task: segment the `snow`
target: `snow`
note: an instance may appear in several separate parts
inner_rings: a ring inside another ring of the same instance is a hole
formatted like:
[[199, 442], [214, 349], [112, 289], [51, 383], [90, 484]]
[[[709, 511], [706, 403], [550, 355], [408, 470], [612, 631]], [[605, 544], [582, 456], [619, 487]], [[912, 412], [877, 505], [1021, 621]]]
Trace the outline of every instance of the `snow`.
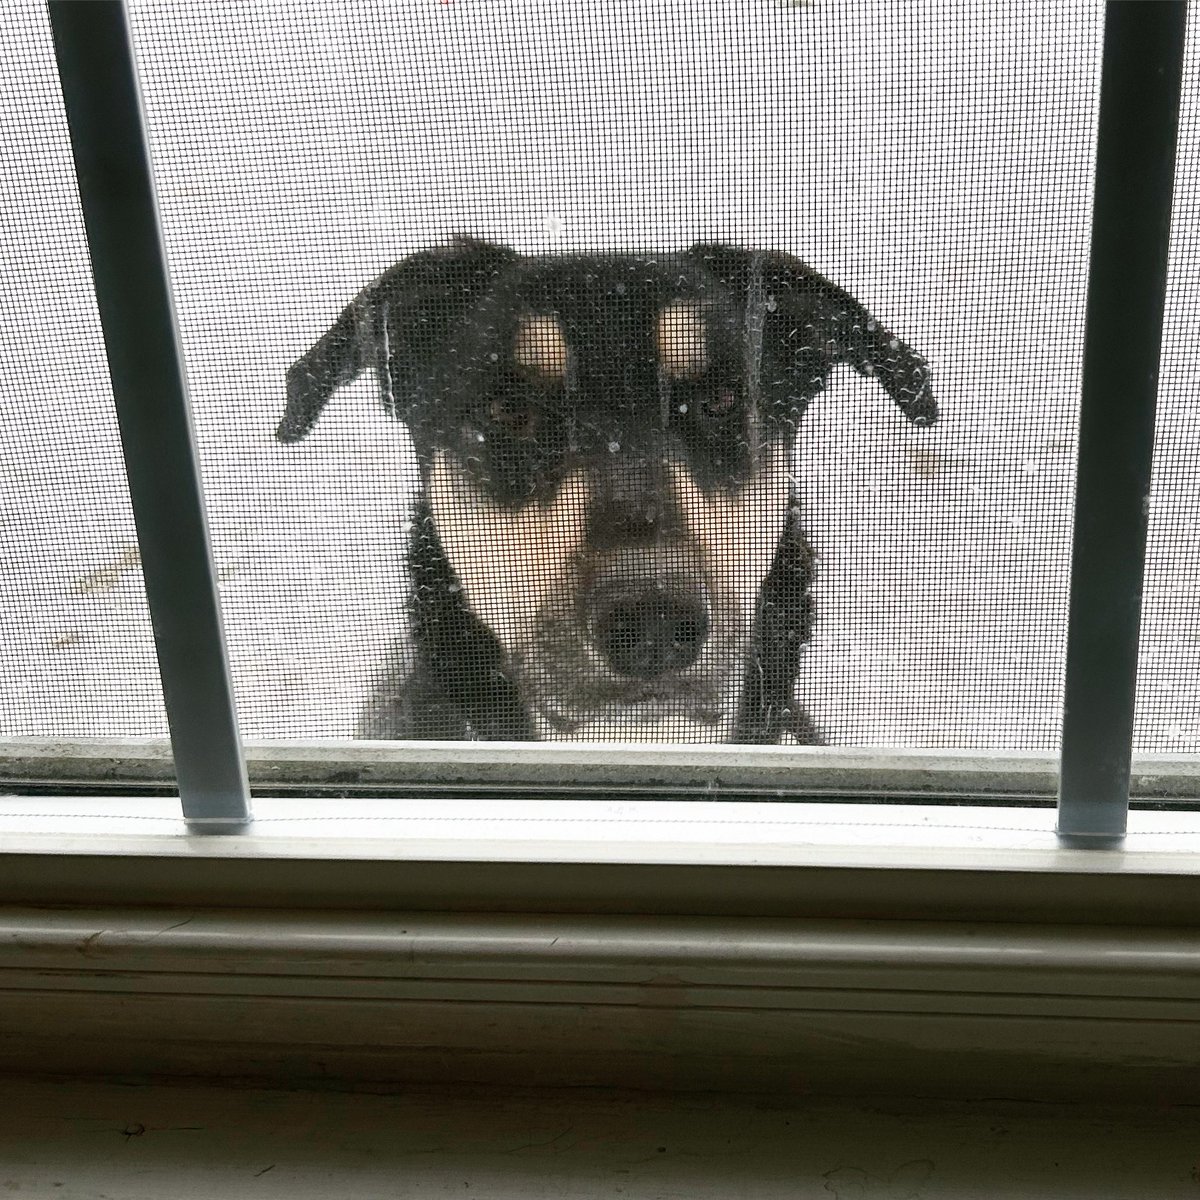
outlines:
[[[463, 230], [528, 251], [678, 247], [713, 238], [793, 251], [842, 284], [930, 361], [944, 420], [932, 430], [913, 430], [872, 381], [843, 371], [812, 408], [801, 432], [796, 470], [820, 568], [817, 634], [806, 656], [799, 691], [830, 739], [844, 744], [1053, 749], [1059, 732], [1070, 529], [1102, 6], [1094, 4], [832, 3], [463, 3], [181, 5], [140, 1], [132, 12], [240, 715], [247, 736], [345, 737], [388, 649], [403, 632], [402, 531], [413, 473], [410, 443], [364, 380], [339, 394], [307, 441], [287, 448], [274, 442], [286, 369], [365, 281], [405, 254]], [[0, 98], [0, 379], [5, 401], [0, 429], [0, 733], [71, 736], [163, 733], [165, 723], [44, 10], [35, 0], [5, 0]], [[1200, 492], [1193, 360], [1197, 309], [1197, 57], [1189, 52], [1146, 592], [1137, 745], [1147, 750], [1200, 750]]]

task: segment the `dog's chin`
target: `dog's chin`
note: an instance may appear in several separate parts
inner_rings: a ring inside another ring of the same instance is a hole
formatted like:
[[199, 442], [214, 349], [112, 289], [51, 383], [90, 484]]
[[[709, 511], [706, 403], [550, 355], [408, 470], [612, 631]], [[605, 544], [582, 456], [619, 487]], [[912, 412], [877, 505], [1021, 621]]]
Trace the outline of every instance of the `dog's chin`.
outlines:
[[730, 720], [723, 715], [714, 717], [689, 705], [681, 704], [637, 702], [623, 705], [615, 704], [607, 706], [601, 711], [576, 722], [540, 718], [538, 722], [540, 739], [559, 741], [677, 743], [716, 743], [726, 741], [731, 733]]
[[610, 722], [602, 720], [586, 724], [570, 735], [570, 740], [614, 742], [634, 742], [687, 744], [722, 742], [726, 740], [722, 726], [679, 718], [663, 718], [654, 722]]

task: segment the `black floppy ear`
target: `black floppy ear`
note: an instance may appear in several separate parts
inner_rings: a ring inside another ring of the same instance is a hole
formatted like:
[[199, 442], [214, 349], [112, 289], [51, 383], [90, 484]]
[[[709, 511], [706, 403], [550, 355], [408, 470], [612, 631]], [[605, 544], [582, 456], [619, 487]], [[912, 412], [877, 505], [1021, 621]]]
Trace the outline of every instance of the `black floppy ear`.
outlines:
[[745, 298], [749, 314], [758, 309], [764, 339], [802, 372], [806, 400], [820, 390], [835, 364], [845, 361], [862, 375], [875, 377], [907, 418], [918, 426], [932, 425], [939, 414], [931, 387], [931, 372], [924, 358], [874, 319], [853, 296], [792, 256], [776, 252], [753, 251], [724, 245], [697, 243], [688, 252], [726, 285]]
[[333, 392], [370, 367], [377, 373], [384, 406], [391, 416], [403, 417], [413, 383], [444, 344], [454, 325], [494, 283], [496, 275], [518, 257], [507, 247], [459, 235], [447, 246], [419, 252], [396, 264], [356, 295], [321, 338], [288, 369], [286, 411], [275, 433], [278, 440], [290, 444], [308, 435]]

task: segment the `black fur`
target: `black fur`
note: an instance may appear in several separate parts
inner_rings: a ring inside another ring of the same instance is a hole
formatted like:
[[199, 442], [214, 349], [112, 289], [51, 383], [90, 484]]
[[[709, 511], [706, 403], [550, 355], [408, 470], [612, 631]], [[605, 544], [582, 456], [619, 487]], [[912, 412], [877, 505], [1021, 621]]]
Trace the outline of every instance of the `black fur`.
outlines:
[[532, 740], [536, 736], [517, 687], [505, 671], [503, 650], [488, 628], [470, 612], [457, 585], [426, 502], [417, 501], [408, 556], [412, 589], [409, 604], [414, 650], [411, 666], [405, 653], [381, 681], [360, 722], [359, 736], [380, 739]]
[[760, 590], [755, 618], [755, 624], [735, 731], [731, 741], [738, 743], [775, 744], [787, 733], [799, 744], [821, 744], [821, 735], [794, 695], [803, 647], [811, 636], [814, 614], [811, 590], [813, 571], [813, 553], [800, 527], [798, 506], [791, 504], [775, 558]]
[[[361, 720], [360, 734], [371, 737], [528, 740], [539, 736], [528, 683], [465, 596], [429, 500], [431, 463], [440, 451], [458, 463], [480, 495], [502, 512], [550, 502], [570, 472], [587, 471], [605, 500], [604, 553], [620, 550], [622, 536], [645, 543], [647, 530], [613, 514], [614, 495], [637, 495], [625, 508], [654, 507], [669, 459], [682, 464], [704, 496], [734, 495], [755, 476], [769, 447], [791, 446], [805, 408], [839, 362], [875, 379], [914, 424], [931, 424], [938, 416], [924, 360], [879, 323], [849, 294], [790, 256], [706, 243], [674, 256], [593, 255], [525, 258], [502, 246], [463, 237], [403, 260], [362, 291], [287, 375], [288, 403], [276, 437], [288, 443], [305, 437], [334, 391], [366, 369], [374, 371], [386, 411], [409, 425], [421, 468], [423, 491], [414, 513], [410, 546], [412, 648], [386, 674]], [[821, 737], [794, 694], [802, 649], [812, 630], [812, 559], [793, 494], [772, 563], [759, 589], [742, 661], [723, 665], [745, 678], [728, 741], [818, 743]], [[682, 300], [704, 313], [705, 365], [695, 378], [665, 377], [653, 334], [655, 315]], [[570, 372], [557, 379], [534, 378], [513, 356], [516, 331], [529, 314], [552, 314], [570, 347]], [[578, 671], [587, 622], [565, 620], [539, 675]], [[540, 715], [568, 735], [550, 707]]]

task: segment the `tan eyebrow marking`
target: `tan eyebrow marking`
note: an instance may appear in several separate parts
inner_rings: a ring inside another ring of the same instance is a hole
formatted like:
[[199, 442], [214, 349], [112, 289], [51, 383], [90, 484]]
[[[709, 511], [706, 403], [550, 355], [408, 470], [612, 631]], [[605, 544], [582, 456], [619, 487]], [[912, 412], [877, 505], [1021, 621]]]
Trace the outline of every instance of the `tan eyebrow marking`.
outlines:
[[668, 306], [660, 313], [657, 328], [657, 347], [661, 363], [667, 374], [676, 378], [693, 378], [703, 372], [707, 365], [705, 341], [705, 325], [700, 304], [680, 301]]
[[558, 318], [553, 315], [534, 315], [523, 319], [518, 329], [514, 350], [515, 358], [519, 365], [535, 370], [548, 377], [560, 380], [565, 379], [567, 370], [568, 348], [565, 333]]

